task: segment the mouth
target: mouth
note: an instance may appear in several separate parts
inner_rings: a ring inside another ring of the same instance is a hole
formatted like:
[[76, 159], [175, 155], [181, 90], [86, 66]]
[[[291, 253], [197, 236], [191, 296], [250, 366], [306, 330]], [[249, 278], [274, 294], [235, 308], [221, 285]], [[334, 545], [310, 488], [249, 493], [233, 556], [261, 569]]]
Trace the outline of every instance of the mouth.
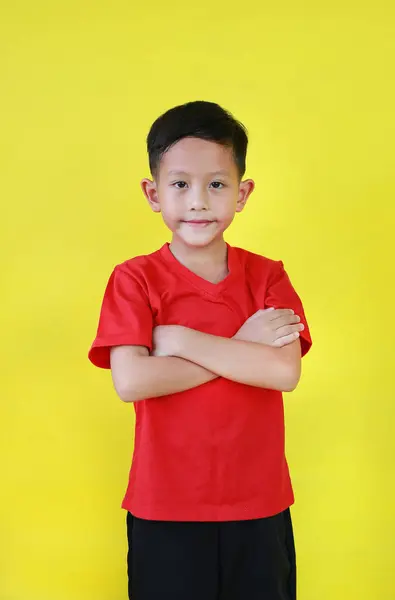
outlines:
[[181, 221], [193, 227], [205, 227], [215, 222], [216, 221], [210, 220], [190, 220], [186, 221]]

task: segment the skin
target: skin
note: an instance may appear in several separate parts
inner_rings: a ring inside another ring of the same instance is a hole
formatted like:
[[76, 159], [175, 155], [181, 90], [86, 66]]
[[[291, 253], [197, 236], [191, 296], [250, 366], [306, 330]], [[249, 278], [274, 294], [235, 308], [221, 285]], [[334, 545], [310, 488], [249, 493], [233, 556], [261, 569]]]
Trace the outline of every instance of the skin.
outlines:
[[141, 183], [142, 190], [152, 210], [157, 213], [161, 213], [163, 220], [172, 233], [171, 250], [180, 262], [206, 279], [211, 280], [226, 276], [226, 246], [223, 234], [231, 224], [236, 214], [242, 211], [255, 186], [254, 181], [250, 179], [240, 181], [239, 173], [233, 157], [232, 150], [216, 143], [194, 138], [184, 138], [169, 149], [162, 158], [157, 180], [144, 179]]
[[[153, 332], [154, 349], [150, 356], [147, 348], [132, 346], [119, 346], [111, 349], [111, 367], [115, 388], [122, 401], [131, 402], [180, 392], [206, 383], [220, 376], [245, 384], [282, 391], [292, 391], [299, 381], [301, 366], [301, 350], [299, 336], [303, 328], [299, 318], [291, 309], [279, 310], [261, 310], [249, 318], [232, 339], [223, 338], [202, 333], [185, 327], [169, 325], [156, 327]], [[172, 234], [170, 249], [179, 262], [201, 277], [216, 284], [227, 276], [227, 250], [224, 234], [236, 215], [243, 210], [255, 186], [252, 179], [241, 180], [231, 149], [210, 141], [193, 138], [184, 138], [171, 147], [162, 157], [157, 175], [154, 179], [142, 179], [141, 188], [152, 210], [160, 214]], [[246, 360], [240, 361], [241, 353]]]

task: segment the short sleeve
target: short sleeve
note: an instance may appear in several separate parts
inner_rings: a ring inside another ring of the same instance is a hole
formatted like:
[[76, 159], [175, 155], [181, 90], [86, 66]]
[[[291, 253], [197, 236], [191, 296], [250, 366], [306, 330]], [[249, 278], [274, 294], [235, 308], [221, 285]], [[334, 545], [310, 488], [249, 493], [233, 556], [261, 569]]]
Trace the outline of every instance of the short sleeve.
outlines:
[[89, 351], [88, 358], [95, 366], [106, 369], [110, 369], [110, 349], [115, 346], [126, 345], [144, 346], [152, 351], [152, 339], [153, 319], [152, 312], [147, 294], [139, 282], [129, 273], [117, 265], [111, 275], [104, 294], [96, 337]]
[[288, 275], [286, 272], [282, 261], [275, 261], [276, 269], [269, 281], [265, 299], [265, 308], [273, 307], [278, 309], [287, 308], [294, 310], [295, 314], [299, 316], [304, 325], [304, 329], [300, 336], [302, 352], [302, 356], [306, 355], [312, 346], [312, 341], [308, 324], [306, 318], [301, 300], [297, 293], [293, 287]]

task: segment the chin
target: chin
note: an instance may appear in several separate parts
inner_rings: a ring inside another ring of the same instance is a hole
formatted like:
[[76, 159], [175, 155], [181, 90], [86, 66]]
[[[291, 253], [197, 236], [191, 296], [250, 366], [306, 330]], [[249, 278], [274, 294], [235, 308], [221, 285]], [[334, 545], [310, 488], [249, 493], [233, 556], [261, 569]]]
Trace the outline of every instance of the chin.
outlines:
[[181, 242], [185, 245], [191, 248], [203, 248], [208, 246], [223, 239], [223, 234], [221, 233], [214, 236], [184, 236], [178, 236]]

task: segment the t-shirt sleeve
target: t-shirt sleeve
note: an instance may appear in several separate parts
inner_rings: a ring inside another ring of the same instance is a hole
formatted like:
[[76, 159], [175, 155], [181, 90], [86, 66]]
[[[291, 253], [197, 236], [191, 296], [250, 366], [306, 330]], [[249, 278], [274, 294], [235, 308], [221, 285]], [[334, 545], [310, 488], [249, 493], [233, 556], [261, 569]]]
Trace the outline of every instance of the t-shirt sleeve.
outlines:
[[152, 339], [153, 317], [147, 294], [139, 282], [129, 273], [125, 271], [118, 265], [111, 274], [104, 294], [96, 337], [88, 353], [88, 358], [95, 366], [106, 369], [110, 369], [110, 349], [115, 346], [126, 345], [144, 346], [152, 351]]
[[308, 324], [306, 318], [301, 300], [294, 288], [285, 269], [282, 261], [276, 261], [274, 273], [269, 279], [265, 302], [265, 308], [273, 307], [278, 309], [287, 308], [294, 310], [295, 314], [299, 316], [304, 325], [304, 329], [301, 333], [300, 337], [302, 352], [302, 356], [306, 355], [312, 345], [312, 341]]

